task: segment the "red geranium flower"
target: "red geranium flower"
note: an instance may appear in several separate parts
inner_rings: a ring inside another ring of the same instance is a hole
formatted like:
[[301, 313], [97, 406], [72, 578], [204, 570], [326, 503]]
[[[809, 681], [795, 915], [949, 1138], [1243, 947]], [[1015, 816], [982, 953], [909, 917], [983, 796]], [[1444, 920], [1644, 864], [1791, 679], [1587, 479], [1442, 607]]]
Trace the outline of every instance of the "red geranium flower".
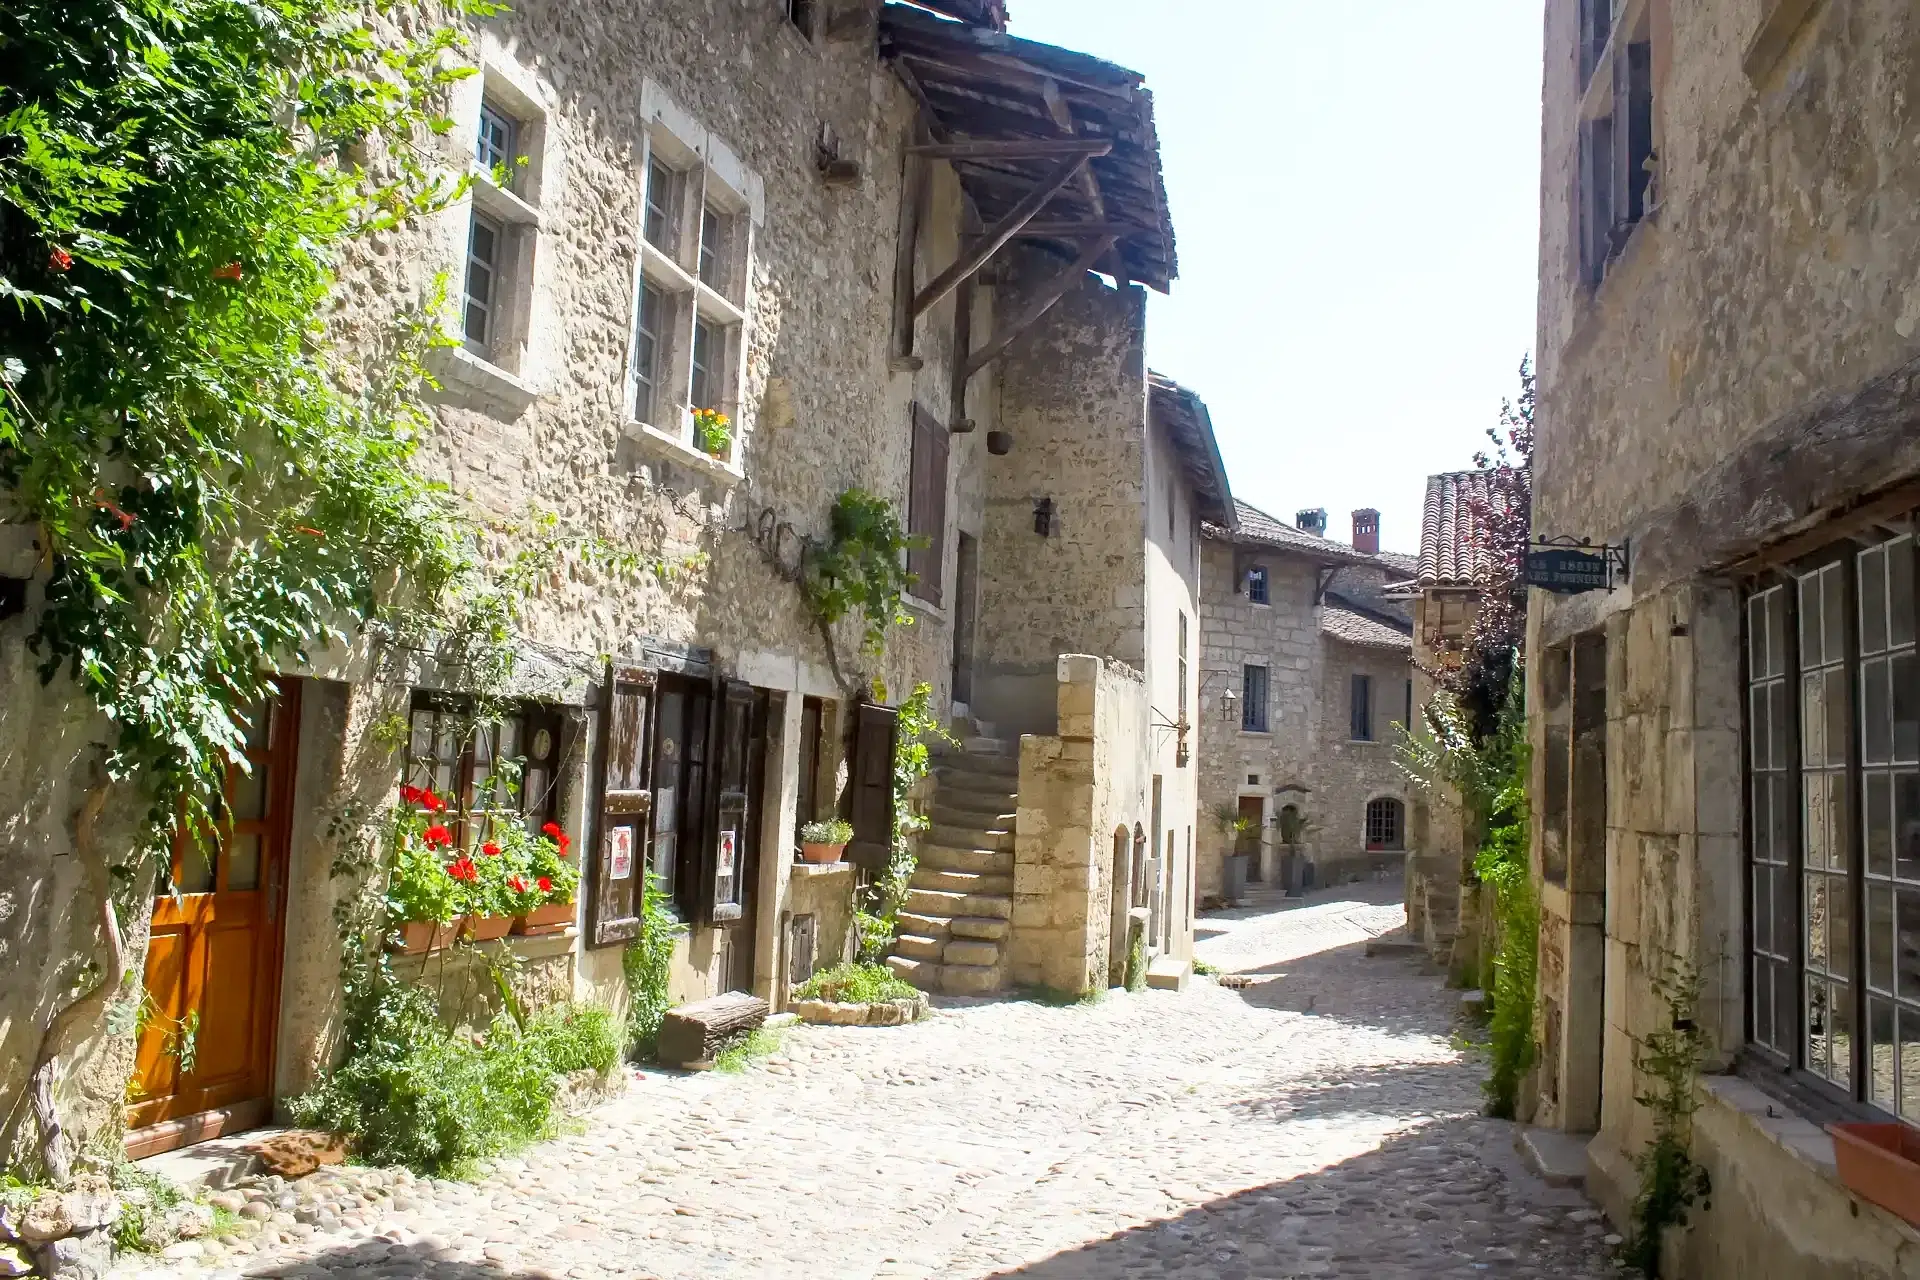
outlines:
[[489, 857], [498, 857], [501, 853], [501, 848], [495, 843], [490, 841], [482, 844], [482, 853]]
[[527, 886], [523, 878], [516, 874], [508, 880], [507, 885], [515, 894], [524, 894], [527, 890]]
[[544, 876], [537, 877], [537, 886], [541, 892], [547, 893], [552, 891], [552, 882], [550, 877]]
[[65, 272], [70, 269], [73, 260], [67, 252], [57, 246], [51, 250], [48, 261], [49, 269], [58, 272]]
[[554, 840], [558, 846], [560, 853], [564, 855], [569, 850], [571, 840], [555, 822], [547, 822], [542, 829], [543, 833]]
[[411, 804], [418, 804], [422, 802], [426, 792], [419, 788], [403, 784], [399, 793], [404, 803]]
[[435, 824], [428, 827], [423, 833], [423, 839], [430, 848], [451, 846], [452, 836], [448, 828], [440, 824]]
[[239, 282], [243, 277], [243, 266], [238, 262], [230, 262], [214, 269], [211, 274], [214, 279], [229, 282]]
[[431, 812], [443, 812], [447, 806], [446, 801], [431, 790], [424, 790], [421, 795], [422, 803]]
[[469, 882], [476, 881], [478, 874], [477, 869], [469, 857], [461, 856], [446, 868], [449, 876], [457, 880]]

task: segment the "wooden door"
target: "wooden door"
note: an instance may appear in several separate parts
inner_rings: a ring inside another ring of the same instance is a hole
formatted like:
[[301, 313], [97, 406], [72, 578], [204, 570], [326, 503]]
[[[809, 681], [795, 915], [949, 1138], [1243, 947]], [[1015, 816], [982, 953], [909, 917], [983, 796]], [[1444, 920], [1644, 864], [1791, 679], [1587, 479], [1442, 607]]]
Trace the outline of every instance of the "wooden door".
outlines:
[[853, 837], [845, 852], [847, 859], [870, 870], [884, 870], [891, 855], [893, 832], [892, 778], [897, 712], [892, 708], [862, 703], [857, 710], [847, 818], [853, 828]]
[[758, 922], [756, 911], [765, 787], [765, 764], [784, 714], [784, 696], [736, 682], [728, 685], [721, 712], [715, 783], [715, 808], [709, 920], [724, 929], [726, 956], [725, 980], [729, 991], [753, 991]]
[[1247, 867], [1247, 880], [1254, 882], [1264, 881], [1262, 834], [1264, 822], [1264, 799], [1257, 796], [1242, 796], [1238, 798], [1237, 817], [1252, 824], [1249, 828], [1237, 833], [1235, 852], [1249, 856]]
[[263, 1123], [269, 1115], [284, 924], [284, 898], [300, 699], [300, 682], [287, 679], [255, 716], [245, 751], [247, 765], [229, 768], [223, 804], [228, 820], [205, 842], [177, 836], [170, 865], [157, 888], [144, 976], [143, 1020], [127, 1107], [127, 1153], [134, 1158]]
[[650, 863], [653, 820], [652, 749], [657, 688], [654, 674], [643, 669], [617, 666], [611, 669], [601, 707], [597, 790], [601, 799], [589, 879], [593, 947], [628, 941], [640, 934], [644, 883]]

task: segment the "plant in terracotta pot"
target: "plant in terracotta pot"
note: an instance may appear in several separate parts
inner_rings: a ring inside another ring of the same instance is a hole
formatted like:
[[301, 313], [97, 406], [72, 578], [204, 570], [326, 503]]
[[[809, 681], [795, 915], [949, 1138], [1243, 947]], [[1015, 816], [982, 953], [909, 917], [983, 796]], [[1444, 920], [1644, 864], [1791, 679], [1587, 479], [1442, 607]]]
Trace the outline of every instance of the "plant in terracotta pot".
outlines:
[[697, 445], [704, 452], [717, 459], [725, 459], [732, 443], [732, 432], [730, 420], [726, 414], [714, 409], [698, 408], [693, 411], [694, 434]]
[[508, 883], [515, 893], [516, 916], [512, 930], [517, 934], [532, 935], [559, 932], [573, 923], [578, 874], [570, 859], [570, 839], [556, 823], [546, 823], [539, 837], [528, 839], [526, 847], [527, 866], [518, 876], [518, 884]]
[[464, 855], [451, 865], [450, 874], [456, 867], [465, 889], [465, 908], [461, 934], [472, 941], [488, 941], [504, 936], [510, 931], [517, 911], [516, 895], [509, 882], [523, 875], [524, 858], [508, 857], [507, 848], [493, 838], [483, 842], [478, 850]]
[[806, 862], [817, 864], [830, 864], [839, 862], [845, 847], [852, 837], [853, 829], [847, 821], [837, 819], [808, 822], [801, 827], [801, 835], [803, 857]]
[[446, 830], [429, 812], [410, 808], [396, 812], [394, 823], [394, 858], [386, 895], [387, 918], [398, 927], [391, 947], [405, 954], [419, 954], [445, 945], [452, 937], [452, 922], [462, 909], [462, 886], [456, 877], [450, 876], [439, 834]]

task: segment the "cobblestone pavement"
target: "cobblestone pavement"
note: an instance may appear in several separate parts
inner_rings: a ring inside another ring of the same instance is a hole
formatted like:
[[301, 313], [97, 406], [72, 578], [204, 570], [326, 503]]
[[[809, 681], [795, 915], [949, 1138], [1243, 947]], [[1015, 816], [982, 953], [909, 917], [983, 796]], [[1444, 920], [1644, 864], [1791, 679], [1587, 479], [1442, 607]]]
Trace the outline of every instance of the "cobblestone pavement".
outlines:
[[540, 1144], [470, 1186], [351, 1171], [296, 1183], [299, 1222], [280, 1209], [252, 1237], [165, 1264], [164, 1274], [486, 1277], [988, 1277], [1553, 1277], [1613, 1276], [1603, 1224], [1577, 1192], [1549, 1189], [1518, 1163], [1509, 1126], [1476, 1115], [1481, 1068], [1449, 1045], [1455, 998], [1412, 959], [1363, 956], [1364, 940], [1401, 922], [1382, 884], [1322, 892], [1303, 907], [1218, 913], [1201, 919], [1201, 957], [1254, 980], [1241, 990], [1198, 979], [1187, 992], [1145, 992], [1067, 1008], [1022, 1001], [943, 1003], [939, 1017], [904, 1028], [794, 1028], [776, 1056], [738, 1076], [649, 1074], [590, 1116], [584, 1134]]

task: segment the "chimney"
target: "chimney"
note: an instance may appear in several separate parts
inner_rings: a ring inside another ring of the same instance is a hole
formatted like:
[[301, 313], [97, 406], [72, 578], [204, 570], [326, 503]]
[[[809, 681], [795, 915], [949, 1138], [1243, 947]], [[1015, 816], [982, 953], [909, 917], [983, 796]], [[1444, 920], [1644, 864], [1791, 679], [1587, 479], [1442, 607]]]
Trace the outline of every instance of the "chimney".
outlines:
[[1304, 532], [1320, 537], [1325, 537], [1328, 516], [1325, 508], [1301, 509], [1296, 514], [1296, 526]]
[[1352, 512], [1352, 546], [1357, 551], [1368, 555], [1378, 554], [1380, 547], [1380, 513], [1375, 509], [1357, 509]]

